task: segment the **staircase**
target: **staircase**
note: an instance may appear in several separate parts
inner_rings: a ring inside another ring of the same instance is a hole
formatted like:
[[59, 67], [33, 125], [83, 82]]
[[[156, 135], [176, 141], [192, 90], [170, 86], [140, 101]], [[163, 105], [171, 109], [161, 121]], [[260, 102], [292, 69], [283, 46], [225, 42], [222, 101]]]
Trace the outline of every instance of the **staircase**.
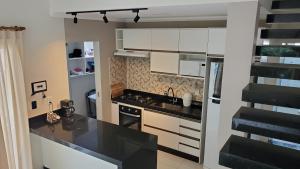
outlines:
[[[262, 104], [300, 109], [300, 88], [265, 84], [257, 84], [258, 77], [295, 80], [300, 80], [300, 65], [277, 63], [267, 63], [257, 62], [252, 64], [251, 69], [251, 75], [254, 80], [243, 89], [242, 96], [243, 101], [251, 103], [251, 107], [241, 107], [233, 118], [232, 125], [232, 129], [243, 132], [248, 134], [248, 138], [232, 135], [221, 150], [219, 157], [219, 164], [234, 169], [300, 169], [300, 151], [295, 149], [255, 140], [251, 138], [251, 134], [253, 134], [300, 144], [300, 116], [286, 113], [259, 109], [254, 106], [256, 104]], [[272, 6], [272, 10], [276, 14], [269, 14], [266, 20], [267, 24], [281, 24], [285, 26], [296, 23], [300, 24], [300, 0], [286, 0], [284, 1], [273, 1]], [[300, 46], [284, 45], [269, 45], [265, 46], [256, 46], [256, 56], [279, 57], [296, 57], [300, 58]], [[298, 40], [300, 43], [300, 29], [265, 29], [261, 30], [261, 39], [273, 39], [284, 42], [286, 40]]]

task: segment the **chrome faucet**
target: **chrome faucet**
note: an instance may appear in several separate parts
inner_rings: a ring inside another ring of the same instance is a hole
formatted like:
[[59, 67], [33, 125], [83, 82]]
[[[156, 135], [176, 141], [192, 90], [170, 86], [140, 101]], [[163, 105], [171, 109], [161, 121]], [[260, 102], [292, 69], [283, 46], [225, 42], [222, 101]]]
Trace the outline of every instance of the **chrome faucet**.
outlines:
[[167, 91], [164, 92], [165, 97], [166, 96], [169, 96], [170, 89], [172, 92], [172, 101], [171, 99], [172, 103], [173, 104], [177, 103], [177, 98], [175, 98], [175, 96], [174, 91], [172, 87], [169, 87]]

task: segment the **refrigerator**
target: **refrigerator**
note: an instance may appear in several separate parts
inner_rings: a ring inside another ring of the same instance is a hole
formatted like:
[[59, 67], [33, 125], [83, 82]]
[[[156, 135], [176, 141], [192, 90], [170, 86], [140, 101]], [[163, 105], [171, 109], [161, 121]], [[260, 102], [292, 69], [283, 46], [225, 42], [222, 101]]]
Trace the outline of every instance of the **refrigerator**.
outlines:
[[207, 169], [218, 169], [219, 153], [218, 142], [218, 138], [220, 111], [221, 95], [221, 91], [223, 71], [223, 58], [211, 58], [207, 60], [209, 65], [208, 68], [209, 79], [208, 82], [208, 89], [207, 95], [206, 124], [205, 142], [204, 159], [204, 168]]

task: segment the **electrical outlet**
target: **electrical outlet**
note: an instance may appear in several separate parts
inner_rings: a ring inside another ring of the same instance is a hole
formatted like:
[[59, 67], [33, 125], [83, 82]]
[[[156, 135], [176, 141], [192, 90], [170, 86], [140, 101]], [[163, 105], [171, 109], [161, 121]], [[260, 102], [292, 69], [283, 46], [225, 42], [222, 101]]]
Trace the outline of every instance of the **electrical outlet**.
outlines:
[[37, 101], [32, 101], [31, 104], [32, 109], [37, 109]]
[[48, 104], [53, 103], [53, 101], [51, 100], [53, 100], [51, 96], [49, 96], [45, 98]]

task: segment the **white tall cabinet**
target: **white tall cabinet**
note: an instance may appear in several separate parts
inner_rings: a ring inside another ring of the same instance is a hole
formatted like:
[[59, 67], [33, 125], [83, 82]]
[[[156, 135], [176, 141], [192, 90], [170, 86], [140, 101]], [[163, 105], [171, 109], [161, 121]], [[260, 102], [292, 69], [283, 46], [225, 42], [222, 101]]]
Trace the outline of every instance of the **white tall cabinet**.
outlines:
[[208, 45], [207, 50], [208, 55], [220, 55], [224, 56], [225, 52], [226, 38], [226, 28], [209, 28], [209, 33], [208, 37], [209, 37], [208, 41]]

